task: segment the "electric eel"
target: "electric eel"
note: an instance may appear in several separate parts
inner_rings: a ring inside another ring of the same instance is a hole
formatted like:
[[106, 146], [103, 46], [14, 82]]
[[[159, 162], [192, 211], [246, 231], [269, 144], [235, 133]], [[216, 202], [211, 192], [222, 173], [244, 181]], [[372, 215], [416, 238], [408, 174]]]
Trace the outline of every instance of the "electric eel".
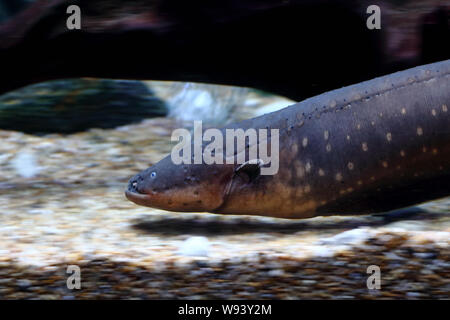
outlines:
[[[255, 215], [297, 219], [319, 216], [379, 213], [409, 206], [450, 195], [450, 60], [417, 67], [321, 94], [275, 112], [226, 126], [220, 129], [225, 136], [226, 129], [267, 129], [269, 133], [278, 128], [279, 150], [279, 171], [272, 175], [261, 174], [262, 169], [268, 164], [258, 158], [250, 158], [244, 163], [221, 163], [175, 164], [170, 155], [151, 167], [131, 178], [126, 191], [127, 198], [137, 204], [171, 211], [201, 211], [222, 214], [234, 214]], [[242, 148], [234, 147], [231, 153], [225, 149], [229, 146], [223, 142], [223, 153], [228, 157], [237, 157], [241, 152], [247, 153], [253, 145], [247, 142]], [[258, 138], [256, 144], [273, 145], [273, 135], [269, 134], [265, 139]], [[201, 149], [205, 151], [208, 143], [203, 142]]]

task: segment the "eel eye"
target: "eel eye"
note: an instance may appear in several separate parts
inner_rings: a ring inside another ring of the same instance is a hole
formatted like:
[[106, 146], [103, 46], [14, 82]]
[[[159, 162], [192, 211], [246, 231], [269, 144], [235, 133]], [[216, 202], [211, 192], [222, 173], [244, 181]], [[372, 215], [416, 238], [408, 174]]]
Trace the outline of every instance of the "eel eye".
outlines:
[[156, 178], [156, 174], [157, 176], [156, 172], [151, 172], [150, 176], [152, 177], [150, 178]]

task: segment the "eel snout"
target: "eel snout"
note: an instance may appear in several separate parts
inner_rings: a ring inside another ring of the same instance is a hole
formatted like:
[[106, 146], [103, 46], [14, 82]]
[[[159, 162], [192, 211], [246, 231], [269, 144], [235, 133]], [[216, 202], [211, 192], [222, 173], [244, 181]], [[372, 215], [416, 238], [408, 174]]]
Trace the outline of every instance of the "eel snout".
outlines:
[[126, 190], [125, 191], [125, 195], [127, 199], [139, 205], [144, 205], [148, 204], [151, 200], [151, 199], [150, 195], [144, 192], [143, 185], [144, 177], [139, 173], [130, 179]]
[[126, 192], [135, 193], [143, 193], [140, 191], [141, 187], [140, 183], [144, 180], [141, 174], [140, 173], [136, 175], [129, 180]]

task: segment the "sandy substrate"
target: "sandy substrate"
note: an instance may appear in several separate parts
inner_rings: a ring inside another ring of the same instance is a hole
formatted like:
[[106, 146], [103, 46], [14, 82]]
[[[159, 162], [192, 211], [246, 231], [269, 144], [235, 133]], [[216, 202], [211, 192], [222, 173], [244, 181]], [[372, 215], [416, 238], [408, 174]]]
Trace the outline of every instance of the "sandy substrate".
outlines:
[[[296, 221], [255, 217], [172, 213], [136, 206], [125, 199], [123, 192], [129, 177], [162, 158], [170, 149], [170, 133], [178, 125], [169, 119], [154, 119], [113, 130], [98, 130], [67, 136], [54, 135], [38, 137], [0, 130], [0, 299], [23, 298], [72, 299], [103, 298], [137, 298], [141, 299], [178, 298], [208, 299], [251, 298], [265, 299], [334, 298], [450, 298], [450, 198], [430, 203], [418, 208], [378, 216], [330, 217]], [[68, 265], [78, 265], [81, 269], [81, 290], [71, 290], [66, 287]], [[380, 266], [381, 290], [367, 289], [367, 268], [372, 265]], [[23, 177], [31, 172], [34, 177]]]

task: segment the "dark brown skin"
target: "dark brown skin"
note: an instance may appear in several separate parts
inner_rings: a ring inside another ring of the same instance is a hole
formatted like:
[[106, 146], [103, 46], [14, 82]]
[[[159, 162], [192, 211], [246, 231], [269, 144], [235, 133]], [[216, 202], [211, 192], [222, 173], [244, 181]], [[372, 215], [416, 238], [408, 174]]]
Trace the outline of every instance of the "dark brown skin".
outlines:
[[[232, 179], [234, 172], [234, 166], [230, 165], [215, 165], [209, 166], [205, 171], [205, 165], [181, 165], [177, 166], [173, 165], [169, 156], [159, 162], [139, 175], [130, 180], [129, 188], [126, 192], [127, 197], [138, 204], [173, 211], [212, 211], [222, 205], [228, 185]], [[156, 172], [156, 176], [152, 177], [151, 172]], [[133, 183], [137, 181], [137, 185], [133, 188]]]
[[284, 218], [307, 218], [320, 215], [373, 213], [387, 211], [450, 195], [450, 59], [442, 62], [418, 67], [326, 93], [306, 100], [279, 111], [231, 125], [225, 128], [262, 128], [279, 129], [280, 161], [278, 174], [272, 175], [258, 175], [257, 165], [174, 165], [169, 156], [131, 179], [126, 194], [128, 199], [142, 205], [173, 211], [204, 211], [227, 214], [263, 215]]

